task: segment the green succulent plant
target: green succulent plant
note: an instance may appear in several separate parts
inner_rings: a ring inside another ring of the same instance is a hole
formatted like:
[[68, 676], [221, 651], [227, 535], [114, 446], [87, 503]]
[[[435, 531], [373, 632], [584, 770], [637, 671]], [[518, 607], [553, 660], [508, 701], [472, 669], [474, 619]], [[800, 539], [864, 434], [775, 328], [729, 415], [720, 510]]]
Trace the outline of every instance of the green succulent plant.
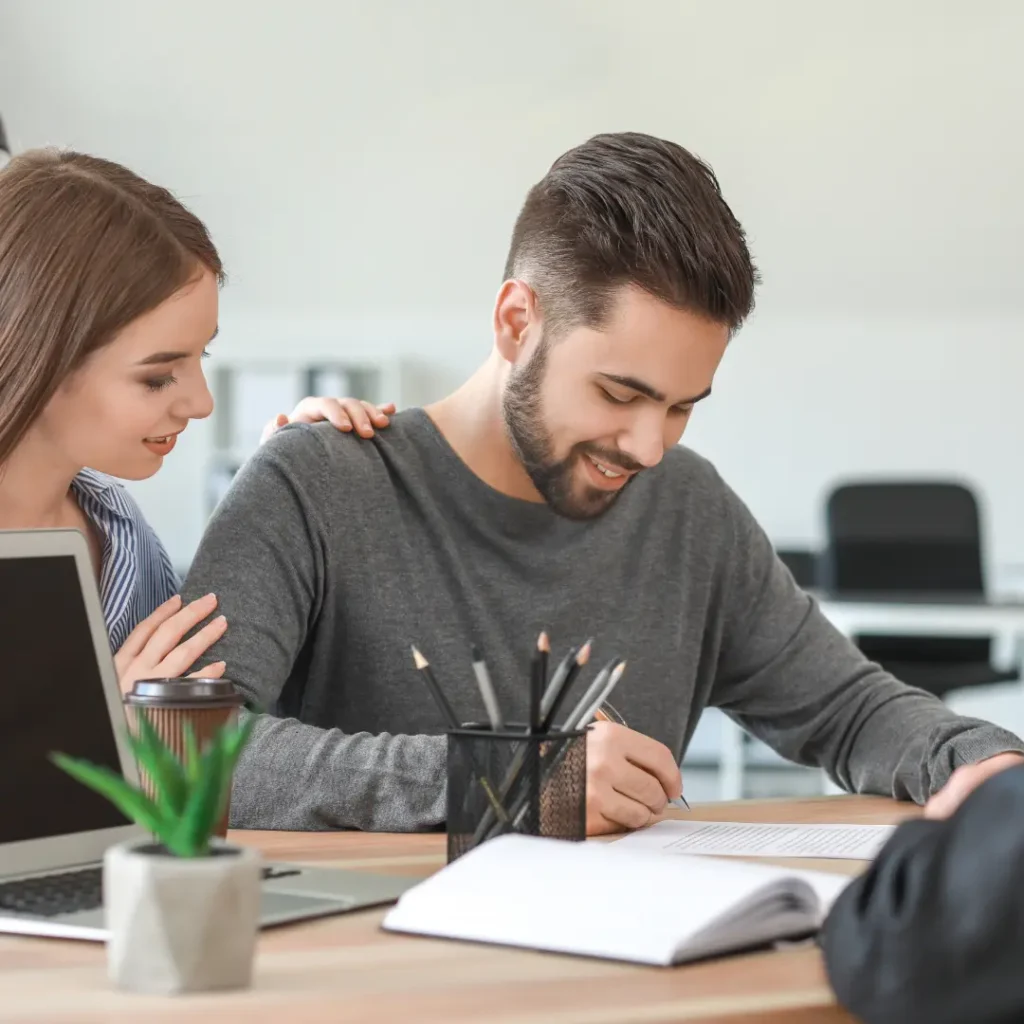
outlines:
[[158, 735], [145, 714], [137, 715], [138, 734], [127, 733], [128, 742], [141, 770], [147, 774], [152, 784], [153, 797], [109, 768], [58, 752], [51, 753], [50, 760], [77, 780], [106, 798], [131, 820], [151, 832], [168, 852], [183, 859], [209, 856], [211, 838], [227, 807], [235, 765], [250, 735], [255, 719], [251, 714], [241, 723], [229, 723], [216, 732], [202, 751], [198, 749], [195, 732], [185, 723], [185, 758], [181, 761]]

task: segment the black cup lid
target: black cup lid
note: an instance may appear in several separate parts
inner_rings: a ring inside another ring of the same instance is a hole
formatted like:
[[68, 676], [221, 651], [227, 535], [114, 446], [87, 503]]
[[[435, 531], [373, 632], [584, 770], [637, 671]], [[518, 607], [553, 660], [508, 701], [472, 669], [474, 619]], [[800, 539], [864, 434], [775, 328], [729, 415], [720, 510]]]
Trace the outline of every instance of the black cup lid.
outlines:
[[244, 699], [229, 680], [196, 678], [137, 679], [124, 701], [130, 705], [175, 706], [191, 705], [216, 706], [237, 706], [244, 703]]

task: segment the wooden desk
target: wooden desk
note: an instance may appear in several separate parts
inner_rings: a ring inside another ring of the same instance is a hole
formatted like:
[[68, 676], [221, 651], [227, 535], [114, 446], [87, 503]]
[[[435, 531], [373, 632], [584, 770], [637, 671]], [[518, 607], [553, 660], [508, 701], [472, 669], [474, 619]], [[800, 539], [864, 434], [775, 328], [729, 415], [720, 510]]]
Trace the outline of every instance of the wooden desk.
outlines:
[[[370, 910], [267, 931], [260, 939], [253, 989], [241, 992], [171, 998], [136, 996], [112, 990], [105, 976], [105, 950], [99, 944], [0, 936], [0, 1019], [7, 1024], [112, 1024], [135, 1021], [302, 1024], [369, 1022], [442, 1022], [491, 1021], [521, 1024], [615, 1024], [631, 1021], [701, 1024], [832, 1024], [854, 1020], [833, 1004], [818, 952], [811, 944], [781, 952], [753, 954], [675, 968], [645, 968], [587, 959], [388, 934], [379, 929], [384, 910]], [[259, 847], [267, 857], [421, 876], [434, 872], [444, 863], [444, 838], [440, 835], [236, 832], [230, 838]], [[819, 822], [892, 823], [917, 813], [915, 807], [878, 798], [844, 796], [792, 801], [750, 801], [694, 806], [694, 819], [769, 822]], [[846, 861], [801, 861], [801, 865], [854, 873], [861, 863]]]

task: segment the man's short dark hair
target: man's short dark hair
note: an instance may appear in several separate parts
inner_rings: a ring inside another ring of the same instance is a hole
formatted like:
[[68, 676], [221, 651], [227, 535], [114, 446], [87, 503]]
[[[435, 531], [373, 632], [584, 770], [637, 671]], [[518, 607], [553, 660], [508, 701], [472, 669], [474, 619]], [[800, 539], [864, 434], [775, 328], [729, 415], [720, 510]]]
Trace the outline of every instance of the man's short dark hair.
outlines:
[[735, 330], [752, 311], [758, 274], [748, 250], [743, 229], [723, 198], [715, 175], [709, 166], [677, 144], [640, 133], [599, 134], [558, 158], [542, 180], [531, 188], [516, 223], [505, 269], [505, 278], [523, 278], [537, 293], [548, 329], [554, 332], [578, 325], [602, 327], [614, 292], [622, 285], [634, 285], [674, 307], [692, 312]]

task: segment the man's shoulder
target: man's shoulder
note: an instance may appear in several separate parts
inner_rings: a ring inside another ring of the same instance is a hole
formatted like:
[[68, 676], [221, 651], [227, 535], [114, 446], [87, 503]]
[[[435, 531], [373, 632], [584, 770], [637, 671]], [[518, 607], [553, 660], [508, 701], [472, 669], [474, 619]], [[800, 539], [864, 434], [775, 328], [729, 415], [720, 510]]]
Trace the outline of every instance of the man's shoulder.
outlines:
[[364, 438], [351, 431], [341, 431], [329, 422], [323, 421], [312, 424], [290, 424], [280, 429], [262, 446], [270, 456], [284, 456], [297, 459], [302, 463], [322, 463], [324, 459], [330, 462], [356, 466], [381, 462], [384, 451], [403, 451], [424, 431], [416, 410], [406, 410], [391, 417], [389, 425], [383, 429], [377, 428], [372, 438]]
[[[709, 459], [682, 445], [678, 445], [665, 453], [661, 469], [659, 496], [706, 537], [716, 535], [732, 540], [760, 537], [763, 531], [748, 506], [724, 478]], [[736, 551], [727, 548], [729, 557], [733, 557]]]
[[745, 531], [751, 527], [752, 521], [749, 511], [712, 462], [689, 447], [678, 445], [666, 451], [657, 469], [648, 473], [648, 482], [642, 497], [643, 503], [658, 509], [669, 520], [682, 524], [708, 538], [715, 535], [729, 536], [737, 529]]
[[341, 497], [348, 493], [365, 493], [394, 487], [396, 474], [406, 480], [422, 476], [431, 454], [428, 431], [423, 421], [425, 417], [420, 410], [407, 410], [393, 416], [387, 428], [376, 429], [373, 438], [364, 438], [352, 432], [342, 432], [326, 421], [313, 424], [290, 424], [274, 434], [254, 456], [253, 462], [264, 467], [272, 464], [275, 472], [324, 498]]
[[728, 487], [711, 461], [690, 448], [679, 444], [666, 451], [659, 469], [663, 485], [667, 485], [672, 490], [678, 490], [692, 500], [702, 500], [713, 495], [722, 495], [728, 491]]

